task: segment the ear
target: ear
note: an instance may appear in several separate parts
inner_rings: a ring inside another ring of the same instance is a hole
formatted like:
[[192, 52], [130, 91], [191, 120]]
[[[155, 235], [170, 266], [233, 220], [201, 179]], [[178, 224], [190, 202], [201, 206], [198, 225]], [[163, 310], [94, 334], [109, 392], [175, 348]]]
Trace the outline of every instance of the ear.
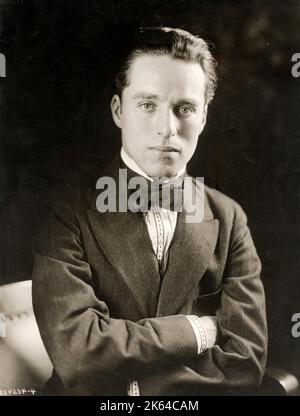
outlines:
[[121, 100], [119, 96], [120, 95], [115, 94], [112, 98], [111, 103], [111, 110], [113, 119], [117, 127], [121, 128], [122, 126], [122, 116], [121, 118], [122, 111], [121, 106], [122, 108]]
[[204, 106], [203, 113], [202, 126], [202, 130], [205, 126], [207, 118], [208, 104], [205, 104]]

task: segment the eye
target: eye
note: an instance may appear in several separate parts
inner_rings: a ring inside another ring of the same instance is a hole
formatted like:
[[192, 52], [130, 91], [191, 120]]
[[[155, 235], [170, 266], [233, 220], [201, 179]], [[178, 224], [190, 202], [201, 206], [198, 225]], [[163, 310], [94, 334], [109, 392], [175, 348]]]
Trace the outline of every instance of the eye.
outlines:
[[191, 106], [181, 106], [177, 108], [177, 110], [178, 114], [182, 116], [186, 116], [190, 115], [190, 114], [195, 112], [195, 108]]
[[139, 109], [140, 107], [143, 111], [147, 112], [151, 112], [154, 111], [155, 107], [155, 104], [150, 102], [144, 102], [139, 104]]

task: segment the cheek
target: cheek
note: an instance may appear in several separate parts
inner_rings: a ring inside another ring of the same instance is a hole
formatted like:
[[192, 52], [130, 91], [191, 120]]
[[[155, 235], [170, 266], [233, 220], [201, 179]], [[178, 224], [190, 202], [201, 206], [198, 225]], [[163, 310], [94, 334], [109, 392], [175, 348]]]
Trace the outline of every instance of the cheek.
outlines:
[[130, 111], [126, 113], [124, 113], [123, 118], [122, 128], [124, 128], [128, 134], [133, 135], [135, 134], [138, 135], [137, 139], [142, 135], [144, 135], [150, 131], [151, 124], [149, 118], [146, 117], [140, 114], [135, 111]]
[[196, 142], [197, 144], [198, 136], [201, 134], [202, 130], [202, 124], [198, 121], [194, 121], [186, 122], [181, 125], [180, 132], [180, 137], [190, 146], [194, 146], [192, 145]]
[[138, 133], [139, 128], [132, 114], [129, 114], [125, 117], [123, 117], [122, 124], [122, 134], [123, 138], [127, 143], [130, 147], [137, 144], [139, 137], [137, 133]]
[[202, 129], [198, 122], [193, 122], [195, 123], [185, 123], [182, 127], [180, 133], [180, 135], [182, 146], [183, 151], [185, 158], [190, 159], [190, 158], [193, 154], [196, 148], [198, 142], [198, 138], [201, 133]]

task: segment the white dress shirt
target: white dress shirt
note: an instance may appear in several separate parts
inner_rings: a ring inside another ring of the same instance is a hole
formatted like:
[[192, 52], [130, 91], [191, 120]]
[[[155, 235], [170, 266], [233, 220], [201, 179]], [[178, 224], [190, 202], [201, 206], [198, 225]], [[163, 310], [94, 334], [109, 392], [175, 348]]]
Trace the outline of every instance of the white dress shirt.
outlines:
[[[174, 234], [177, 221], [177, 212], [158, 207], [153, 208], [151, 207], [149, 211], [144, 213], [144, 216], [152, 246], [158, 262], [160, 274], [163, 279], [168, 263], [168, 258], [169, 248]], [[195, 315], [188, 315], [186, 316], [193, 329], [197, 342], [198, 350], [198, 354], [213, 346], [216, 338], [216, 319], [208, 316], [201, 318]], [[126, 152], [122, 146], [121, 153], [121, 157], [126, 166], [133, 171], [151, 181], [154, 180], [146, 174]], [[135, 380], [130, 380], [128, 386], [128, 395], [133, 396], [140, 396], [138, 382]], [[186, 165], [178, 173], [175, 177], [168, 180], [176, 179], [186, 171]]]

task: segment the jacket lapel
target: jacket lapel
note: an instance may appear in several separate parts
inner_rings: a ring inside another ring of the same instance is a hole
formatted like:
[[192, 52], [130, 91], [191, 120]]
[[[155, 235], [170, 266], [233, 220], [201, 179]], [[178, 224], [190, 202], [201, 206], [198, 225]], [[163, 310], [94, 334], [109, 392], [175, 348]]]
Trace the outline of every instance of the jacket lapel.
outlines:
[[164, 316], [176, 314], [187, 298], [195, 285], [199, 283], [205, 272], [208, 266], [215, 248], [218, 239], [219, 221], [214, 218], [207, 201], [205, 200], [203, 221], [198, 223], [187, 223], [185, 210], [178, 214], [177, 223], [174, 235], [169, 252], [168, 266], [162, 282], [157, 309], [157, 316]]
[[[157, 260], [156, 258], [142, 213], [120, 212], [111, 212], [99, 213], [96, 208], [96, 198], [99, 192], [95, 192], [91, 206], [88, 210], [88, 217], [93, 231], [99, 246], [117, 272], [126, 283], [136, 301], [139, 309], [143, 317], [155, 316], [156, 312], [160, 286], [160, 278]], [[120, 165], [117, 158], [112, 163], [106, 170], [105, 175], [114, 178], [118, 188], [118, 177]]]

